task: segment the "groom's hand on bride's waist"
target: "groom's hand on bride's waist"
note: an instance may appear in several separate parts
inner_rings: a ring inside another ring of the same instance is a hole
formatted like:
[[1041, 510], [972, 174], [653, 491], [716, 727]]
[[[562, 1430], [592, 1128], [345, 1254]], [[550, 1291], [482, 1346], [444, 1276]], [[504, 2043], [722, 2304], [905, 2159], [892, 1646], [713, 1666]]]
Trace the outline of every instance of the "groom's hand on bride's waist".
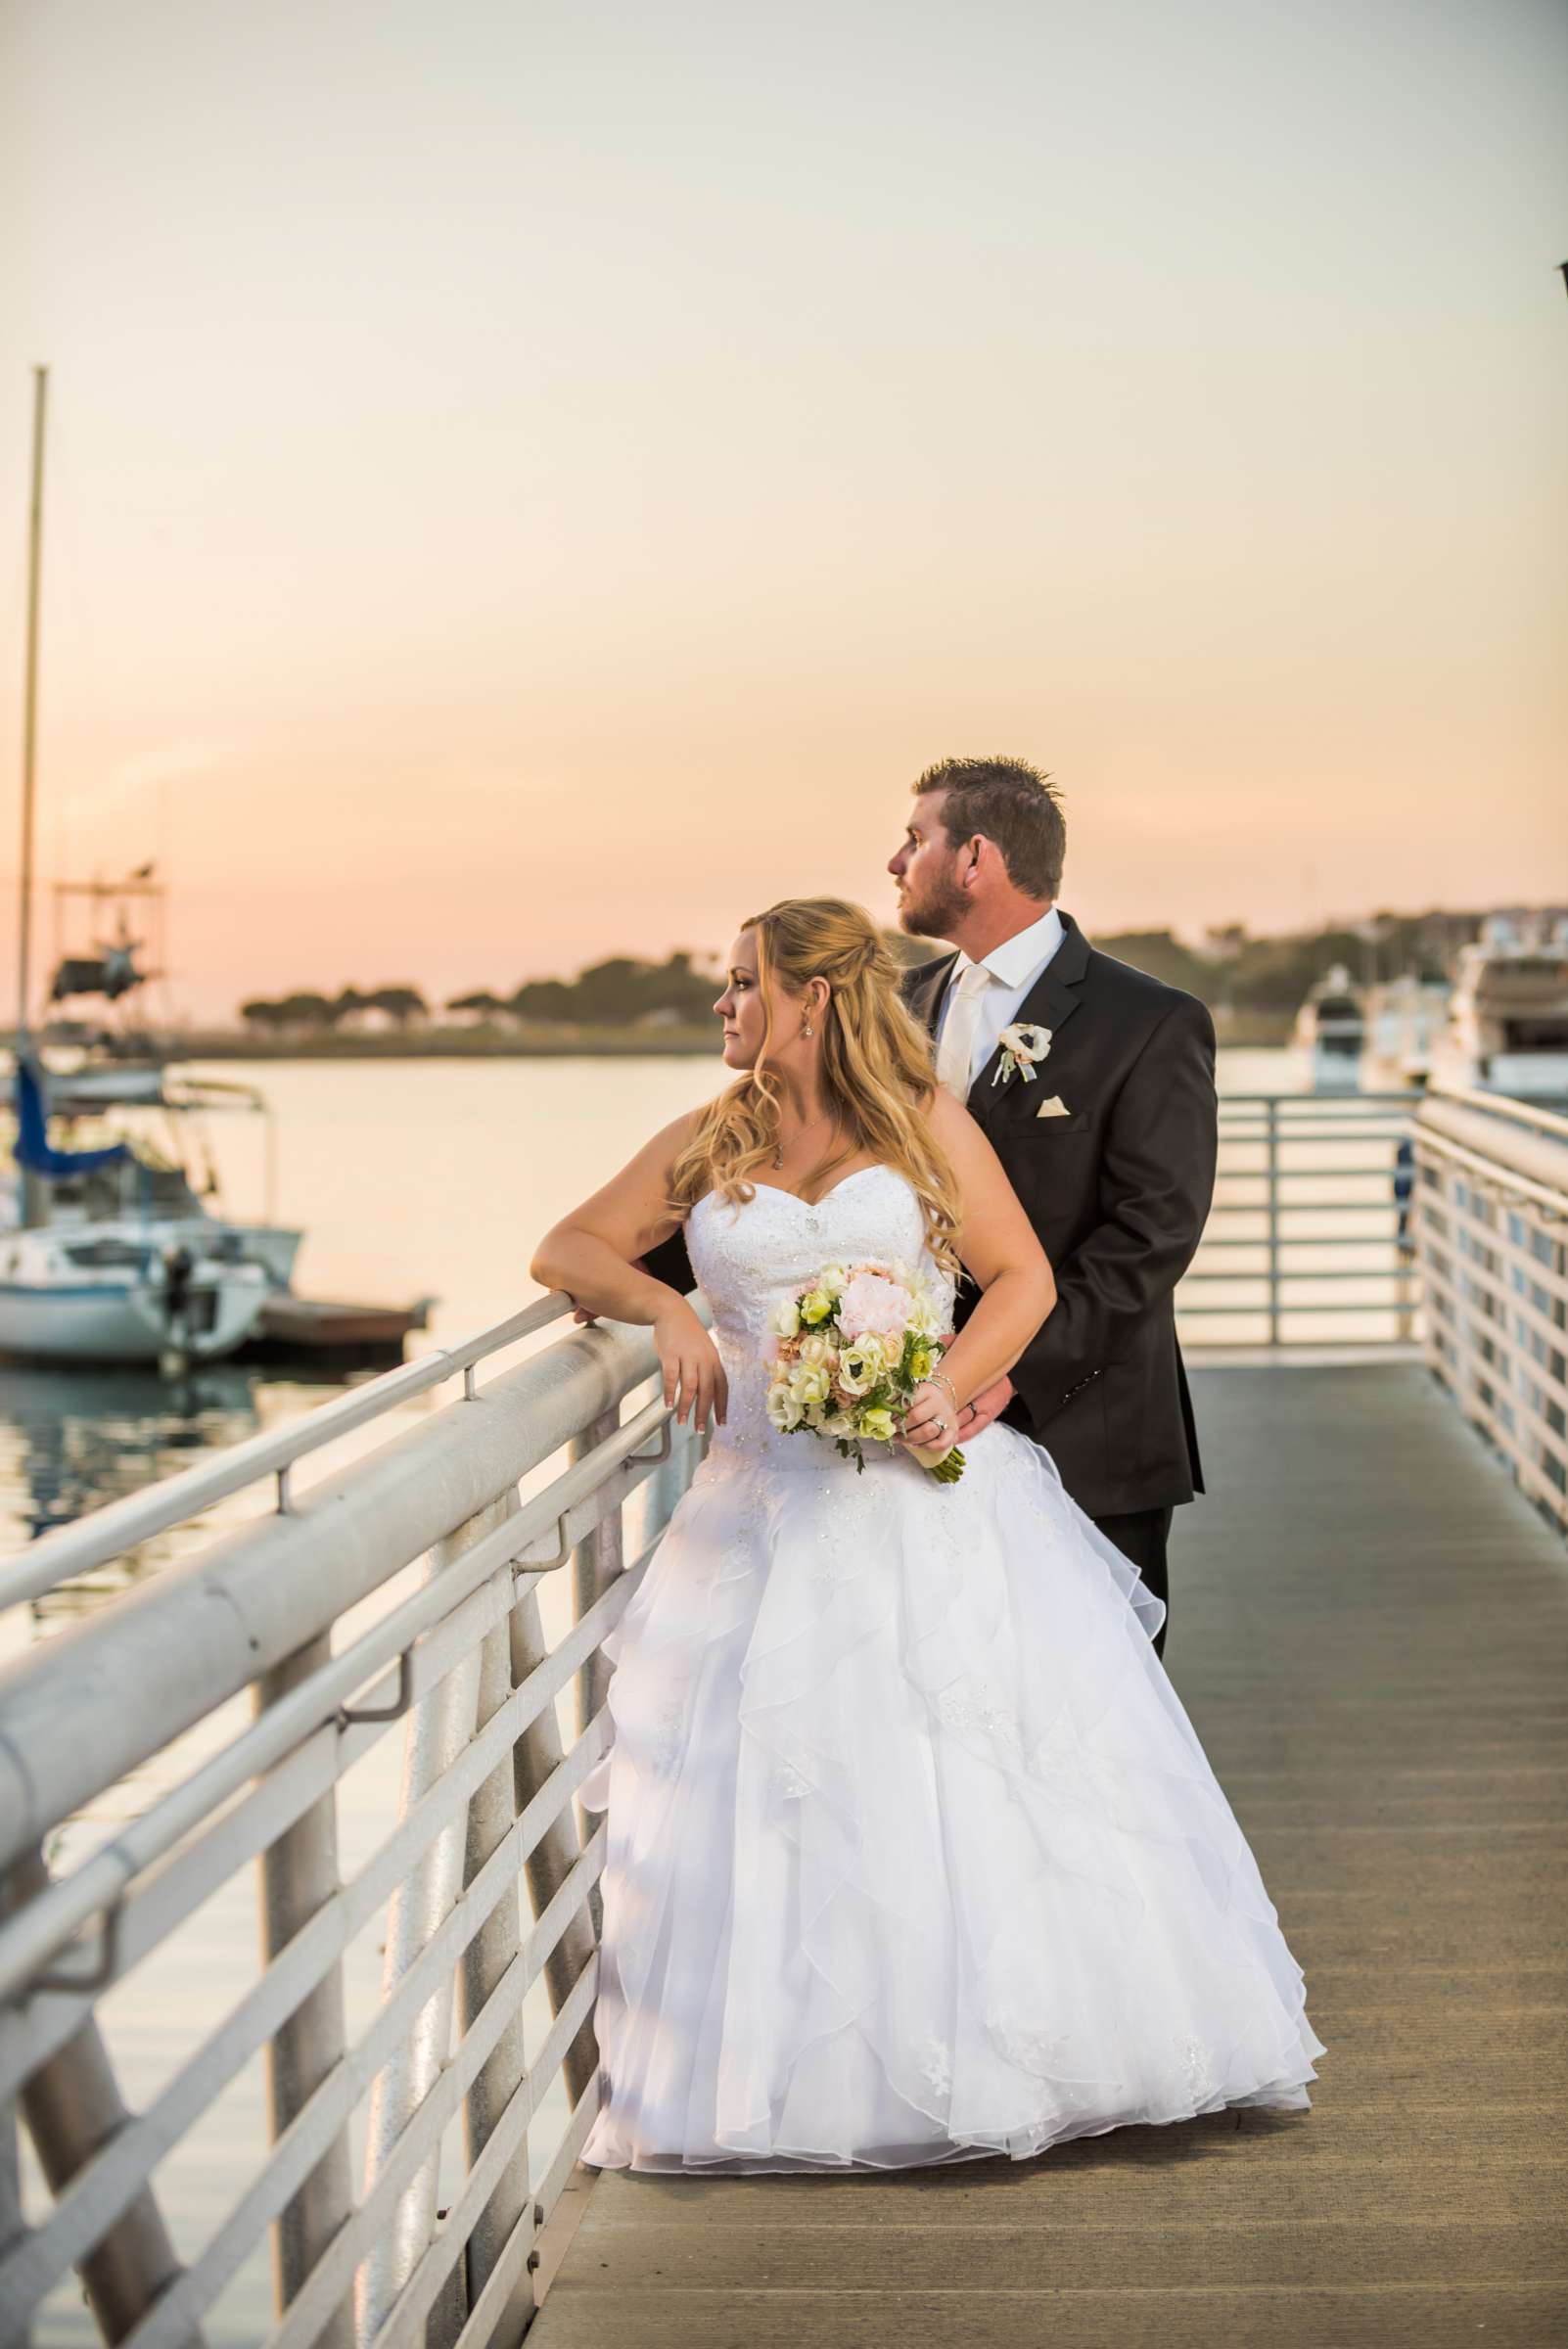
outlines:
[[966, 1404], [960, 1415], [956, 1440], [960, 1445], [971, 1440], [999, 1416], [1012, 1399], [1015, 1392], [1011, 1378], [1004, 1375]]

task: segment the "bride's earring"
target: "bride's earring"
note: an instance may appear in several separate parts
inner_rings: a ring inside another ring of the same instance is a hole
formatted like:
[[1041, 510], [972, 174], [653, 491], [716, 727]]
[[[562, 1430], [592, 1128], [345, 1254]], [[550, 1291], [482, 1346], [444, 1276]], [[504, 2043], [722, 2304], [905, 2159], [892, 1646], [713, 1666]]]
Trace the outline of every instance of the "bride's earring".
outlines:
[[810, 1037], [815, 1034], [808, 1016], [803, 1018], [801, 1033], [805, 1037]]

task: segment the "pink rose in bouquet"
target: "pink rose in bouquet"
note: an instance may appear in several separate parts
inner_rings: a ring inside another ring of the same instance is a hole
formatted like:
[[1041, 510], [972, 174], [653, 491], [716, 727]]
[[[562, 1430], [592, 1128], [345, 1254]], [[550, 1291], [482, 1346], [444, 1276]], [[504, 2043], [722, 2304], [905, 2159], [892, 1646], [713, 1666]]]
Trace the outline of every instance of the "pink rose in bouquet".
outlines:
[[908, 1291], [891, 1277], [871, 1270], [860, 1270], [849, 1281], [840, 1300], [836, 1319], [844, 1336], [853, 1342], [869, 1335], [888, 1338], [901, 1337], [911, 1319], [914, 1302]]

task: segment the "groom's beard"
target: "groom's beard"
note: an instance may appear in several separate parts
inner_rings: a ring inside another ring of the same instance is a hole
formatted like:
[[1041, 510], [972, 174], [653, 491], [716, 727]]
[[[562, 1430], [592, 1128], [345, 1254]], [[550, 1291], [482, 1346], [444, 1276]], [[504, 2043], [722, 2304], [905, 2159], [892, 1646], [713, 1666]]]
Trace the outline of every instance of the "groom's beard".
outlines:
[[899, 921], [901, 929], [910, 935], [950, 941], [956, 928], [961, 926], [967, 907], [964, 894], [956, 881], [929, 883], [920, 898], [907, 892], [900, 902]]

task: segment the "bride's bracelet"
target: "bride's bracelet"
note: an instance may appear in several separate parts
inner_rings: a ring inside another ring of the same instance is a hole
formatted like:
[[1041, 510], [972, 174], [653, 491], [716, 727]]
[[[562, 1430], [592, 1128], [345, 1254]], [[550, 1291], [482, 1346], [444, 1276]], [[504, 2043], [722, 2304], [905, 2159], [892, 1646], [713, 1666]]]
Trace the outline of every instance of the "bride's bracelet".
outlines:
[[951, 1403], [955, 1416], [961, 1416], [961, 1407], [952, 1382], [946, 1374], [940, 1371], [933, 1371], [929, 1376], [929, 1383], [938, 1384], [945, 1388]]

